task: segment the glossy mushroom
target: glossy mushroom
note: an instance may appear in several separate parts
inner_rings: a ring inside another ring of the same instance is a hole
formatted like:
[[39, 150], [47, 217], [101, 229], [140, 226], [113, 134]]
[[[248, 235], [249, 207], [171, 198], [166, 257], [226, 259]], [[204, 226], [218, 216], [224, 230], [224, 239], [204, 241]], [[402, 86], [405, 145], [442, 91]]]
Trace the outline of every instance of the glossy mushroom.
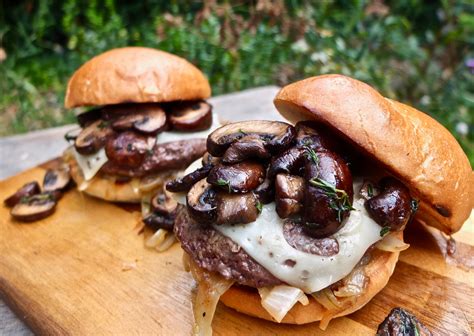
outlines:
[[41, 189], [39, 185], [36, 181], [34, 181], [25, 184], [15, 192], [15, 193], [4, 200], [4, 204], [8, 207], [13, 207], [23, 199], [32, 196], [41, 192]]
[[216, 188], [229, 193], [245, 193], [251, 191], [257, 187], [263, 182], [265, 175], [265, 170], [262, 164], [254, 162], [244, 162], [231, 165], [218, 164], [211, 169], [206, 181]]
[[13, 218], [19, 221], [28, 222], [36, 221], [44, 218], [50, 215], [54, 212], [56, 205], [56, 200], [53, 194], [49, 193], [41, 193], [25, 198], [11, 209], [10, 213]]
[[222, 162], [228, 164], [232, 164], [241, 162], [245, 160], [253, 159], [260, 160], [266, 160], [271, 157], [269, 151], [265, 147], [265, 142], [257, 135], [248, 135], [243, 137], [239, 140], [231, 144], [224, 154], [222, 158]]
[[105, 147], [106, 155], [110, 161], [120, 166], [131, 167], [138, 167], [142, 163], [146, 156], [152, 149], [152, 145], [145, 136], [130, 131], [126, 131], [115, 135], [115, 136], [109, 138]]
[[239, 194], [230, 194], [219, 192], [217, 198], [217, 213], [216, 224], [246, 224], [254, 221], [257, 219], [259, 211], [257, 207], [258, 201], [253, 193]]
[[379, 194], [369, 199], [365, 202], [365, 206], [369, 214], [377, 223], [383, 227], [388, 227], [393, 231], [402, 229], [407, 224], [411, 217], [412, 213], [412, 199], [409, 190], [399, 181], [393, 178], [384, 178], [380, 183], [382, 190]]
[[183, 102], [175, 104], [170, 107], [169, 121], [172, 129], [184, 132], [194, 132], [209, 129], [212, 124], [212, 106], [208, 103], [204, 101], [198, 101], [196, 102]]
[[186, 197], [187, 210], [191, 217], [196, 221], [201, 224], [209, 224], [215, 222], [217, 215], [217, 202], [216, 198], [217, 194], [210, 184], [206, 182], [206, 178], [199, 181], [191, 188]]
[[216, 156], [222, 156], [230, 145], [248, 135], [255, 135], [259, 137], [264, 141], [266, 149], [272, 153], [275, 153], [285, 149], [290, 145], [294, 138], [295, 134], [294, 127], [284, 122], [270, 121], [243, 121], [241, 122], [233, 123], [220, 127], [209, 135], [207, 141], [207, 149], [210, 154]]
[[101, 118], [101, 110], [100, 108], [96, 108], [82, 113], [77, 115], [76, 117], [79, 125], [83, 128], [84, 128]]
[[303, 167], [305, 155], [305, 150], [306, 149], [302, 148], [293, 147], [289, 149], [274, 157], [270, 163], [268, 173], [269, 176], [273, 178], [279, 173], [290, 174], [299, 174], [302, 167]]
[[105, 145], [108, 136], [112, 134], [112, 130], [110, 127], [108, 122], [100, 120], [97, 120], [82, 130], [77, 137], [74, 144], [75, 148], [77, 152], [83, 155], [88, 155], [96, 153], [97, 151]]
[[305, 190], [304, 198], [303, 221], [306, 233], [311, 236], [318, 238], [326, 237], [337, 232], [340, 228], [343, 221], [348, 215], [352, 208], [353, 194], [353, 184], [351, 172], [343, 159], [333, 152], [325, 151], [317, 152], [318, 158], [317, 164], [311, 159], [307, 158], [305, 165], [305, 178], [307, 182]]
[[275, 195], [276, 211], [280, 218], [287, 218], [300, 212], [302, 208], [303, 202], [305, 185], [304, 180], [302, 177], [284, 174], [278, 174], [275, 179]]
[[61, 191], [66, 189], [70, 185], [71, 181], [71, 177], [70, 172], [68, 167], [62, 167], [59, 169], [48, 169], [44, 177], [43, 182], [43, 191], [54, 191], [56, 190]]
[[[166, 122], [167, 120], [165, 111], [157, 104], [136, 104], [131, 106], [127, 114], [125, 114], [114, 120], [111, 125], [114, 130], [120, 131], [133, 129], [140, 132], [148, 134], [155, 134], [163, 130], [166, 126]], [[108, 108], [112, 109], [115, 107], [110, 107]]]
[[192, 186], [198, 181], [207, 177], [210, 171], [213, 166], [211, 164], [207, 164], [184, 176], [168, 182], [166, 184], [166, 190], [173, 192], [182, 192], [189, 191]]

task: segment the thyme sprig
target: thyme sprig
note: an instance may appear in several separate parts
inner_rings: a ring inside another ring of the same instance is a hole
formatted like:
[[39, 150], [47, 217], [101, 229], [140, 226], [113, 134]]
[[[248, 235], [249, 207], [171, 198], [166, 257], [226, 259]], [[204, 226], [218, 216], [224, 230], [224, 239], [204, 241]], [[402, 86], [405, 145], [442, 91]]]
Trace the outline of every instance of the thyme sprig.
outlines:
[[222, 186], [227, 186], [229, 194], [230, 192], [231, 194], [232, 189], [231, 191], [230, 181], [228, 181], [224, 179], [221, 178], [217, 180], [217, 185]]
[[333, 185], [327, 181], [317, 177], [315, 177], [309, 180], [311, 185], [323, 191], [329, 198], [329, 205], [331, 209], [337, 211], [337, 218], [338, 222], [342, 223], [342, 217], [344, 212], [348, 211], [355, 210], [352, 206], [347, 193], [343, 189], [338, 189]]
[[313, 161], [313, 163], [317, 165], [319, 163], [319, 159], [316, 152], [309, 146], [307, 145], [305, 145], [303, 146], [306, 152], [307, 157], [308, 159]]
[[259, 201], [256, 201], [256, 208], [259, 214], [260, 213], [261, 213], [263, 208], [263, 204]]

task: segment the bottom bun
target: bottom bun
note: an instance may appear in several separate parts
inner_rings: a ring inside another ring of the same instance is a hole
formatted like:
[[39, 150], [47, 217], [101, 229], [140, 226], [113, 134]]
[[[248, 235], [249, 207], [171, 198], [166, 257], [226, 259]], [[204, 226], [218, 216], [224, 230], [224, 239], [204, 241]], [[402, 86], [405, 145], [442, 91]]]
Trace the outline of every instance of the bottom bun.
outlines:
[[172, 171], [166, 171], [156, 175], [152, 188], [147, 188], [146, 192], [140, 191], [137, 185], [131, 182], [121, 183], [116, 183], [114, 179], [109, 177], [98, 174], [89, 181], [85, 181], [83, 174], [75, 159], [70, 155], [65, 154], [63, 157], [64, 161], [69, 165], [71, 177], [77, 185], [78, 189], [91, 196], [113, 202], [140, 203], [143, 196], [150, 194], [163, 188], [163, 186], [168, 180], [173, 179], [178, 176], [180, 172]]
[[[354, 299], [348, 307], [341, 311], [330, 312], [320, 304], [310, 295], [308, 294], [309, 304], [305, 306], [299, 303], [295, 304], [280, 323], [295, 324], [304, 324], [319, 321], [328, 316], [338, 317], [347, 315], [361, 308], [365, 305], [379, 292], [384, 288], [393, 272], [395, 266], [398, 260], [399, 252], [386, 252], [374, 249], [369, 262], [365, 267], [365, 274], [369, 280], [365, 292]], [[259, 294], [253, 289], [244, 287], [233, 286], [225, 293], [220, 298], [221, 302], [227, 306], [245, 314], [274, 322], [274, 320], [270, 315], [262, 306]]]

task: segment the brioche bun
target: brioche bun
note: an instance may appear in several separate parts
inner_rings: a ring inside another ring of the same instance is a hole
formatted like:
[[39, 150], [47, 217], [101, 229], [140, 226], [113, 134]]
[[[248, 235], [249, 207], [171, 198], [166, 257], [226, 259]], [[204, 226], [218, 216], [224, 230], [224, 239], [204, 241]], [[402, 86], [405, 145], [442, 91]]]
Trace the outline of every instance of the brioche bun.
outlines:
[[71, 108], [81, 106], [93, 106], [126, 103], [167, 102], [185, 100], [199, 100], [208, 98], [211, 93], [210, 85], [201, 71], [185, 59], [169, 53], [155, 49], [140, 47], [126, 47], [111, 50], [96, 56], [84, 64], [73, 74], [68, 83], [65, 99], [65, 108]]
[[420, 207], [415, 218], [449, 234], [456, 232], [468, 218], [474, 205], [474, 176], [468, 159], [460, 146], [448, 130], [428, 115], [411, 107], [384, 97], [366, 83], [341, 75], [325, 75], [310, 78], [285, 86], [277, 95], [274, 101], [275, 106], [284, 117], [293, 122], [304, 120], [316, 120], [325, 124], [366, 154], [381, 163], [384, 168], [405, 183], [415, 197], [420, 199]]
[[91, 196], [113, 202], [140, 203], [144, 194], [149, 194], [162, 189], [164, 184], [169, 180], [178, 176], [182, 172], [178, 171], [166, 171], [156, 175], [153, 188], [144, 193], [136, 190], [136, 187], [131, 182], [121, 183], [115, 183], [114, 179], [103, 176], [99, 173], [89, 181], [85, 182], [84, 176], [73, 155], [64, 154], [63, 159], [70, 167], [70, 173], [72, 178], [78, 186], [86, 186], [81, 191]]
[[[364, 306], [379, 292], [385, 287], [393, 272], [399, 256], [399, 252], [386, 252], [375, 249], [372, 253], [371, 259], [365, 267], [364, 272], [368, 279], [368, 283], [364, 293], [358, 296], [352, 301], [346, 303], [342, 311], [329, 311], [325, 308], [312, 297], [308, 295], [309, 304], [305, 306], [299, 303], [295, 304], [280, 323], [295, 324], [303, 324], [320, 321], [328, 314], [337, 317], [348, 315]], [[263, 308], [259, 294], [254, 290], [248, 288], [233, 286], [219, 298], [223, 304], [240, 312], [248, 315], [271, 321], [274, 321], [268, 312]], [[400, 232], [400, 238], [404, 235]]]

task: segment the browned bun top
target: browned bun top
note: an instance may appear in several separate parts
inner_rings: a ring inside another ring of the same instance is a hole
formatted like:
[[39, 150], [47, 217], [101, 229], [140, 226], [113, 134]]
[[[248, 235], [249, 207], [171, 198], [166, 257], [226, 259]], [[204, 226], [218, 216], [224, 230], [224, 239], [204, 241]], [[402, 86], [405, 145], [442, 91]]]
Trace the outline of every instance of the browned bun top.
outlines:
[[411, 107], [384, 97], [370, 86], [352, 78], [340, 75], [323, 75], [309, 78], [286, 86], [279, 92], [274, 101], [276, 107], [283, 116], [293, 122], [309, 119], [317, 120], [331, 127], [347, 140], [382, 164], [387, 170], [405, 183], [420, 201], [420, 208], [417, 214], [418, 219], [449, 234], [456, 232], [468, 218], [474, 205], [474, 176], [468, 159], [460, 146], [448, 130], [428, 115]]
[[141, 47], [126, 47], [111, 50], [96, 56], [81, 66], [73, 75], [68, 83], [65, 99], [65, 107], [69, 108], [81, 106], [102, 105], [125, 103], [166, 102], [180, 100], [197, 100], [209, 98], [211, 91], [209, 83], [201, 71], [183, 58], [166, 52], [154, 49]]

